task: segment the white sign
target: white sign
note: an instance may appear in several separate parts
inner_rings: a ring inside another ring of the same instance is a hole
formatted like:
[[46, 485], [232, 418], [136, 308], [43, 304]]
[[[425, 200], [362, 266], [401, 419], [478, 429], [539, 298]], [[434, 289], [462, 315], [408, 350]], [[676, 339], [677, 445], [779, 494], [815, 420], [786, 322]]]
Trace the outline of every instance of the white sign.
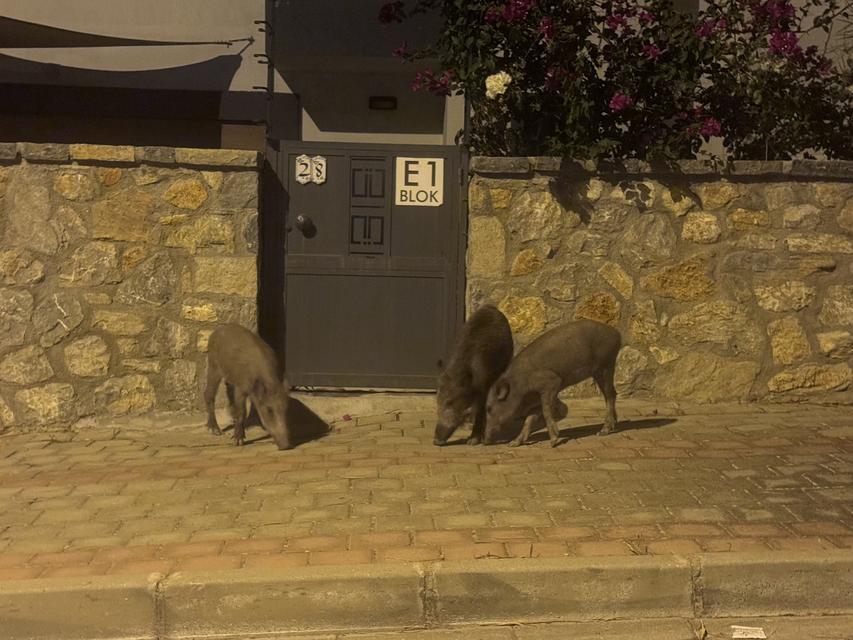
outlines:
[[323, 184], [326, 180], [326, 159], [322, 156], [314, 156], [313, 158], [303, 154], [299, 156], [295, 159], [296, 167], [296, 179], [299, 184], [306, 184], [310, 182], [317, 184]]
[[318, 155], [311, 158], [311, 181], [317, 184], [323, 184], [326, 180], [326, 161], [325, 157]]
[[396, 162], [396, 185], [395, 204], [403, 206], [427, 206], [436, 207], [443, 205], [444, 185], [444, 158], [423, 158], [397, 157]]

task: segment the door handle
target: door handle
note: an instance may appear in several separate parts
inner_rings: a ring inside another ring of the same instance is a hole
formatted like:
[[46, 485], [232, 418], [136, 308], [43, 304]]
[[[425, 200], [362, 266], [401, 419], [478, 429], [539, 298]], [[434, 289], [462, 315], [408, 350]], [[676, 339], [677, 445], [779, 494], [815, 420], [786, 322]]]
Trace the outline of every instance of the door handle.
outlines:
[[286, 231], [290, 233], [294, 226], [307, 238], [313, 238], [316, 234], [316, 227], [310, 216], [300, 214], [295, 217], [294, 225], [287, 227]]

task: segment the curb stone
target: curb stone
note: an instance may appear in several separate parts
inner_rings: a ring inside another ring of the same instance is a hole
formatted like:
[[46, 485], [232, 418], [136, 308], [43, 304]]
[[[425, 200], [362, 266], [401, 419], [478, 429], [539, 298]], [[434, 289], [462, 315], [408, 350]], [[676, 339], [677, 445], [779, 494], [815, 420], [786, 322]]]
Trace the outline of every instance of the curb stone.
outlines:
[[4, 640], [48, 640], [167, 639], [303, 632], [343, 632], [433, 628], [469, 624], [577, 623], [618, 619], [689, 619], [771, 615], [776, 616], [853, 614], [853, 551], [842, 550], [820, 553], [738, 553], [719, 555], [496, 560], [394, 565], [315, 567], [287, 571], [237, 570], [126, 577], [20, 580], [0, 584], [0, 612]]

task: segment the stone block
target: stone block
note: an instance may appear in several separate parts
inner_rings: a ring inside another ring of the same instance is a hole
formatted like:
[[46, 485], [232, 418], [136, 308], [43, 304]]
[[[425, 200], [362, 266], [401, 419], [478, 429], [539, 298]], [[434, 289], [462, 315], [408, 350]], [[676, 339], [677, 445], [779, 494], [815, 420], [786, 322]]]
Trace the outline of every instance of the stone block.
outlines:
[[598, 274], [626, 300], [632, 298], [634, 287], [634, 282], [630, 275], [618, 264], [611, 262], [606, 262], [598, 269]]
[[804, 364], [794, 369], [786, 370], [772, 377], [768, 383], [768, 389], [773, 393], [785, 393], [793, 395], [805, 395], [818, 394], [837, 391], [843, 391], [849, 388], [851, 383], [851, 367], [845, 363], [831, 365]]
[[[515, 197], [512, 209], [507, 216], [506, 223], [508, 232], [511, 237], [520, 242], [527, 242], [533, 240], [545, 240], [558, 238], [564, 228], [574, 228], [580, 224], [580, 218], [576, 213], [565, 210], [553, 193], [547, 190], [526, 190]], [[493, 195], [493, 206], [497, 208]]]
[[713, 302], [700, 303], [688, 310], [675, 316], [669, 321], [668, 330], [669, 337], [680, 344], [690, 346], [706, 343], [715, 344], [721, 346], [734, 355], [759, 355], [764, 345], [764, 339], [758, 326], [748, 308], [733, 302], [724, 300], [711, 301]]
[[34, 171], [17, 171], [9, 184], [6, 199], [6, 245], [29, 249], [38, 253], [49, 255], [55, 254], [60, 245], [56, 230], [50, 223], [51, 211], [50, 196], [45, 173]]
[[793, 234], [786, 238], [786, 244], [789, 251], [793, 253], [840, 253], [849, 254], [853, 253], [853, 241], [849, 238], [840, 235], [836, 235], [820, 233], [814, 233], [810, 234]]
[[[35, 638], [73, 640], [105, 640], [113, 638], [154, 638], [157, 634], [155, 595], [155, 582], [160, 576], [103, 576], [96, 578], [58, 578], [28, 581], [4, 581], [0, 586], [0, 617], [3, 621], [3, 636], [5, 640], [28, 640]], [[73, 624], [69, 624], [69, 614], [74, 611]]]
[[[688, 617], [692, 616], [690, 566], [684, 558], [668, 557], [539, 559], [505, 560], [498, 562], [462, 561], [438, 570], [435, 577], [438, 600], [436, 615], [439, 624], [504, 624], [517, 621], [532, 622], [578, 621], [623, 618], [645, 618]], [[572, 584], [572, 589], [562, 589], [558, 585]], [[477, 605], [485, 601], [491, 604], [487, 607]], [[613, 590], [613, 583], [620, 584], [620, 589]]]
[[691, 351], [668, 365], [660, 367], [656, 374], [653, 388], [665, 397], [676, 399], [687, 399], [699, 402], [717, 402], [727, 400], [742, 400], [750, 397], [752, 387], [756, 380], [761, 367], [757, 362], [728, 360], [709, 353]]
[[220, 192], [216, 201], [216, 208], [225, 211], [230, 210], [257, 209], [258, 205], [259, 181], [258, 173], [251, 171], [237, 171], [225, 173]]
[[141, 162], [163, 164], [174, 164], [176, 155], [175, 149], [167, 147], [135, 147], [135, 158], [137, 162]]
[[32, 345], [6, 355], [0, 362], [0, 380], [19, 385], [30, 385], [47, 380], [54, 376], [54, 371], [41, 347]]
[[38, 162], [68, 162], [70, 158], [70, 150], [68, 145], [64, 144], [40, 143], [21, 143], [18, 147], [23, 158], [29, 161]]
[[744, 194], [744, 190], [743, 185], [720, 181], [705, 183], [694, 186], [694, 190], [698, 195], [704, 209], [718, 209], [727, 205]]
[[816, 288], [801, 281], [787, 281], [778, 285], [755, 286], [755, 296], [759, 306], [766, 310], [775, 312], [796, 311], [804, 309], [812, 303], [816, 295]]
[[133, 146], [94, 145], [92, 144], [70, 144], [71, 158], [76, 161], [95, 161], [112, 162], [133, 163], [135, 160], [135, 152]]
[[540, 270], [546, 261], [533, 249], [524, 249], [517, 254], [513, 261], [510, 271], [510, 276], [520, 276], [532, 274]]
[[0, 252], [0, 283], [8, 285], [31, 285], [40, 282], [44, 279], [45, 269], [43, 262], [36, 258], [31, 252], [24, 249], [12, 249]]
[[72, 292], [62, 291], [48, 296], [37, 306], [33, 315], [32, 325], [41, 346], [48, 347], [58, 343], [62, 340], [81, 324], [84, 318], [84, 312], [77, 296]]
[[664, 214], [646, 214], [631, 217], [619, 242], [619, 250], [624, 261], [633, 269], [637, 269], [660, 265], [666, 263], [675, 255], [677, 244], [677, 238], [670, 217]]
[[739, 208], [729, 213], [728, 218], [729, 222], [735, 230], [744, 231], [748, 231], [753, 230], [758, 227], [766, 227], [770, 225], [770, 217], [769, 212], [758, 210], [750, 210]]
[[59, 279], [64, 286], [71, 287], [92, 287], [104, 284], [110, 284], [118, 282], [120, 278], [118, 267], [118, 252], [117, 245], [111, 242], [93, 241], [78, 247], [68, 260], [61, 262], [59, 270]]
[[32, 317], [33, 305], [33, 298], [29, 292], [0, 287], [0, 350], [8, 347], [22, 345]]
[[111, 378], [95, 389], [94, 394], [95, 405], [100, 410], [104, 410], [113, 415], [138, 414], [151, 410], [156, 405], [156, 398], [154, 389], [147, 377], [143, 375], [131, 375], [123, 377]]
[[190, 346], [191, 338], [189, 330], [178, 323], [164, 317], [160, 317], [150, 339], [144, 347], [144, 354], [150, 356], [156, 355], [168, 358], [177, 358], [186, 354]]
[[541, 298], [535, 297], [526, 297], [506, 296], [498, 306], [502, 313], [507, 317], [513, 333], [523, 339], [528, 341], [542, 333], [545, 328], [547, 320], [547, 314], [545, 305]]
[[687, 213], [682, 229], [682, 239], [691, 241], [702, 244], [711, 244], [717, 242], [721, 234], [721, 230], [719, 222], [717, 218], [714, 214], [703, 212]]
[[853, 325], [853, 285], [832, 285], [827, 290], [819, 316], [819, 320], [825, 325], [845, 325], [849, 326]]
[[202, 248], [208, 249], [213, 248], [226, 253], [234, 253], [235, 245], [235, 236], [232, 218], [225, 216], [210, 216], [196, 217], [186, 224], [181, 225], [169, 231], [165, 236], [164, 245], [172, 247], [183, 247], [193, 254]]
[[75, 170], [73, 171], [63, 171], [58, 174], [53, 182], [53, 188], [55, 192], [67, 200], [77, 202], [89, 202], [95, 199], [99, 193], [98, 185], [93, 178], [91, 171], [83, 170]]
[[180, 165], [201, 166], [258, 167], [260, 155], [255, 151], [224, 149], [211, 149], [177, 148], [175, 152], [175, 162]]
[[195, 262], [195, 291], [200, 292], [215, 293], [233, 295], [254, 299], [257, 294], [257, 265], [255, 256], [249, 257], [196, 257]]
[[817, 337], [819, 349], [822, 354], [831, 358], [835, 358], [844, 359], [853, 356], [853, 335], [848, 331], [828, 331], [830, 332], [818, 333]]
[[768, 334], [770, 338], [774, 363], [785, 365], [789, 365], [807, 358], [812, 352], [805, 332], [796, 317], [790, 316], [785, 318], [771, 322], [768, 326]]
[[641, 280], [641, 287], [658, 295], [680, 301], [691, 301], [706, 297], [713, 293], [716, 287], [715, 283], [707, 274], [709, 270], [707, 261], [701, 257], [693, 257], [671, 266], [664, 267], [646, 277]]
[[166, 622], [164, 633], [170, 637], [207, 636], [211, 631], [243, 637], [261, 634], [292, 632], [297, 629], [320, 631], [361, 628], [402, 628], [422, 625], [424, 616], [421, 599], [421, 577], [415, 567], [404, 564], [359, 566], [355, 572], [352, 567], [313, 567], [286, 571], [245, 569], [231, 572], [172, 574], [162, 585]]
[[471, 276], [496, 277], [503, 275], [505, 266], [506, 239], [503, 226], [498, 218], [489, 216], [478, 216], [469, 220], [468, 255], [468, 272]]
[[92, 323], [94, 327], [115, 335], [126, 336], [136, 336], [146, 330], [147, 326], [146, 318], [134, 313], [110, 310], [94, 310]]
[[0, 143], [0, 161], [13, 161], [17, 160], [19, 151], [17, 143]]
[[132, 188], [119, 191], [113, 194], [108, 198], [95, 203], [92, 208], [92, 234], [93, 238], [133, 242], [147, 240], [151, 231], [152, 226], [149, 217], [154, 213], [155, 203], [154, 197], [141, 190]]
[[72, 374], [82, 377], [103, 377], [108, 373], [111, 354], [105, 341], [100, 336], [92, 335], [81, 338], [70, 343], [64, 350], [65, 365]]
[[182, 178], [174, 182], [166, 191], [164, 195], [164, 199], [177, 208], [191, 210], [196, 210], [200, 208], [209, 197], [207, 190], [202, 182], [196, 178]]
[[579, 319], [588, 319], [593, 320], [614, 326], [618, 325], [621, 309], [621, 304], [612, 294], [603, 292], [590, 295], [580, 300], [575, 310], [574, 318]]
[[160, 251], [144, 261], [132, 271], [119, 286], [115, 298], [116, 302], [129, 305], [142, 304], [160, 306], [169, 302], [179, 295], [178, 284], [178, 269], [167, 251]]
[[795, 206], [791, 206], [785, 209], [783, 213], [783, 227], [793, 229], [816, 229], [821, 223], [821, 216], [820, 209], [813, 205], [809, 204]]
[[39, 387], [29, 388], [15, 393], [15, 401], [24, 408], [24, 415], [21, 420], [41, 425], [71, 422], [77, 415], [74, 401], [75, 395], [75, 390], [70, 384], [60, 383], [54, 383]]
[[852, 612], [853, 608], [853, 559], [849, 550], [823, 551], [819, 554], [784, 552], [737, 554], [718, 553], [701, 555], [702, 609], [696, 614], [710, 617], [815, 615], [827, 615]]

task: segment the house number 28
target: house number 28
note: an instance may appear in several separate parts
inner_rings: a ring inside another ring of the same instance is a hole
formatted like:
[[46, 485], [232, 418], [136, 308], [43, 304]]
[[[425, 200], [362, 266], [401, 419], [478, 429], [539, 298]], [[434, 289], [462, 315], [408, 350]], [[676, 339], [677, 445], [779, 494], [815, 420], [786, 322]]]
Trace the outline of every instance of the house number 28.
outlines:
[[295, 159], [296, 169], [296, 179], [299, 184], [306, 184], [310, 182], [317, 184], [323, 184], [326, 180], [326, 158], [322, 156], [318, 156], [310, 157], [304, 154], [299, 156]]

